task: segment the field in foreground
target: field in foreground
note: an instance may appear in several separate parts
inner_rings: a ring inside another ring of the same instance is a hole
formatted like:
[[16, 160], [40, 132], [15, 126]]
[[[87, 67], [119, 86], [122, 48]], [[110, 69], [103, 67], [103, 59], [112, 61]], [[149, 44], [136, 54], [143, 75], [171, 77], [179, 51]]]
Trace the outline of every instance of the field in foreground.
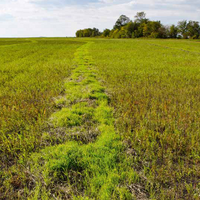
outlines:
[[102, 40], [80, 39], [0, 39], [0, 56], [0, 147], [1, 175], [0, 198], [5, 199], [131, 199], [199, 199], [200, 195], [200, 125], [200, 45], [199, 41], [175, 40]]

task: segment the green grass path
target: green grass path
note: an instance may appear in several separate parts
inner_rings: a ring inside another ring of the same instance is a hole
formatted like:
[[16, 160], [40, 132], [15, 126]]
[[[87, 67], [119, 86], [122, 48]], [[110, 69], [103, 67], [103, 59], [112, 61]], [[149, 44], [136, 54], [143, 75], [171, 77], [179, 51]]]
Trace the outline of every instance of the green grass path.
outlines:
[[56, 198], [65, 199], [99, 199], [103, 200], [112, 199], [133, 199], [135, 195], [130, 188], [131, 184], [138, 182], [139, 178], [132, 168], [129, 159], [125, 153], [125, 148], [118, 134], [116, 134], [114, 126], [113, 109], [108, 104], [108, 97], [105, 92], [105, 89], [98, 80], [94, 63], [88, 52], [88, 50], [92, 42], [89, 42], [79, 48], [75, 54], [75, 60], [76, 66], [72, 73], [71, 77], [65, 82], [65, 95], [58, 99], [56, 103], [61, 109], [52, 115], [50, 119], [52, 126], [57, 130], [60, 128], [65, 129], [69, 139], [65, 143], [47, 147], [40, 152], [32, 155], [31, 160], [30, 169], [35, 178], [36, 183], [29, 199], [52, 199]]

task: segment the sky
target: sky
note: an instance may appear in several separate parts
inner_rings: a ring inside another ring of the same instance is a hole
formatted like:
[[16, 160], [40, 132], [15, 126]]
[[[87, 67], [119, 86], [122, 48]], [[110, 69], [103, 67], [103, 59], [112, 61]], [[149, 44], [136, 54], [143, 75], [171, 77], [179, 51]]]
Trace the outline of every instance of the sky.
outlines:
[[200, 0], [125, 0], [0, 0], [0, 37], [39, 37], [43, 36], [48, 37], [67, 37], [75, 36], [75, 32], [80, 29], [87, 28], [91, 28], [95, 27], [102, 31], [106, 28], [111, 29], [120, 15], [124, 14], [133, 20], [137, 12], [143, 11], [147, 14], [147, 18], [151, 20], [159, 20], [166, 25], [177, 24], [178, 21], [183, 20], [191, 20], [200, 21]]

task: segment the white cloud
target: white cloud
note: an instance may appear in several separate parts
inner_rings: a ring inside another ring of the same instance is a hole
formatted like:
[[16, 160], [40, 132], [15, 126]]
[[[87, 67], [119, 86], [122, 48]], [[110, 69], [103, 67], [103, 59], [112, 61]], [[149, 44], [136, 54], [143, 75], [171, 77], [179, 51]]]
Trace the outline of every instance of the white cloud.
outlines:
[[[77, 4], [69, 4], [69, 1], [65, 0], [5, 0], [0, 0], [0, 20], [1, 26], [0, 33], [0, 37], [6, 37], [47, 36], [74, 36], [77, 29], [92, 27], [96, 27], [102, 30], [105, 28], [112, 28], [119, 15], [124, 14], [128, 16], [133, 20], [136, 12], [143, 11], [147, 12], [147, 17], [153, 20], [160, 20], [165, 24], [169, 24], [176, 23], [180, 20], [187, 19], [196, 20], [200, 20], [200, 3], [196, 0], [191, 0], [188, 4], [186, 0], [120, 0], [95, 0], [86, 0], [80, 4], [78, 2], [81, 0], [76, 0]], [[59, 1], [63, 3], [57, 6]], [[44, 2], [41, 4], [37, 3]]]

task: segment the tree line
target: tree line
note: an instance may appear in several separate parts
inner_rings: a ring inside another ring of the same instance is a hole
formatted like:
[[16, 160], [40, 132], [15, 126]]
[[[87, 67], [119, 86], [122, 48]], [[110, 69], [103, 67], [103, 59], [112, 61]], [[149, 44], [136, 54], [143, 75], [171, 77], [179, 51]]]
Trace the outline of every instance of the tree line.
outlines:
[[101, 32], [96, 28], [91, 29], [91, 28], [76, 31], [76, 37], [98, 37], [121, 38], [137, 38], [141, 37], [154, 38], [182, 38], [186, 39], [189, 38], [196, 39], [200, 38], [200, 26], [198, 21], [191, 21], [193, 20], [187, 21], [188, 20], [179, 21], [177, 25], [166, 26], [164, 25], [159, 21], [152, 21], [146, 18], [146, 14], [143, 12], [138, 12], [136, 15], [134, 21], [130, 20], [130, 18], [125, 15], [121, 15], [111, 30], [110, 29], [106, 29], [102, 32]]

